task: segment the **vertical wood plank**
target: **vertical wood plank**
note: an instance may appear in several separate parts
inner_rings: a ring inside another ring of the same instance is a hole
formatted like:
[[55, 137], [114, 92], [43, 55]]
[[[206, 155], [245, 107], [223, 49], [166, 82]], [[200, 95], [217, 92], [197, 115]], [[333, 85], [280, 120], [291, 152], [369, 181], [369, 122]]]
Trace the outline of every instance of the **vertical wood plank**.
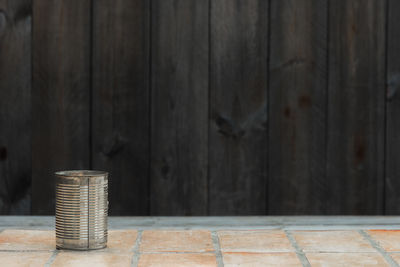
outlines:
[[54, 214], [54, 185], [53, 172], [62, 169], [84, 169], [89, 168], [90, 155], [89, 151], [90, 113], [90, 43], [91, 7], [90, 0], [72, 1], [61, 1], [43, 0], [34, 2], [33, 7], [33, 81], [32, 104], [32, 210], [34, 214]]
[[327, 77], [327, 17], [328, 5], [326, 0], [308, 0], [304, 1], [290, 0], [272, 0], [271, 5], [270, 68], [269, 107], [269, 176], [268, 209], [270, 214], [320, 214], [326, 212], [325, 195], [328, 189], [326, 181], [325, 169], [326, 163], [326, 111]]
[[400, 53], [399, 49], [400, 45], [400, 25], [399, 21], [400, 7], [400, 1], [388, 0], [388, 7], [387, 52], [387, 90], [386, 95], [387, 115], [386, 154], [386, 185], [385, 183], [386, 193], [385, 199], [386, 201], [385, 214], [396, 215], [400, 214], [400, 182], [399, 178], [400, 172], [400, 159], [399, 155], [400, 151], [400, 122], [399, 118], [400, 114]]
[[31, 121], [30, 115], [31, 99], [31, 25], [32, 11], [31, 0], [0, 0], [0, 214], [30, 214], [31, 202]]
[[211, 1], [210, 80], [209, 156], [209, 214], [227, 215], [266, 214], [267, 149], [267, 67], [268, 1], [260, 0], [237, 1], [225, 0]]
[[385, 73], [385, 1], [373, 0], [365, 0], [346, 1], [330, 1], [329, 86], [328, 118], [327, 177], [329, 184], [328, 202], [330, 213], [351, 214], [381, 214], [383, 204], [383, 164]]
[[149, 145], [149, 20], [149, 1], [143, 0], [119, 0], [113, 1], [99, 0], [94, 2], [93, 73], [93, 165], [94, 169], [103, 169], [110, 172], [109, 187], [110, 215], [146, 215], [148, 211]]
[[151, 86], [152, 90], [151, 125], [151, 215], [201, 215], [207, 213], [207, 188], [208, 98], [208, 0], [153, 0], [152, 5], [152, 57]]

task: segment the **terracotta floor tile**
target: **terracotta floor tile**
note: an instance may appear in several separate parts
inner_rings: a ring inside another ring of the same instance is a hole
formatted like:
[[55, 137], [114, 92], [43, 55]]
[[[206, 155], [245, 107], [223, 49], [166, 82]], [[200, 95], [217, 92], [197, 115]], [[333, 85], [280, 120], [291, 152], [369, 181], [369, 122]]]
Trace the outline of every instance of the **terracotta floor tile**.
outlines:
[[303, 266], [295, 253], [223, 253], [223, 259], [225, 267], [232, 267], [241, 266], [245, 267], [272, 266]]
[[42, 267], [48, 261], [52, 254], [52, 252], [47, 252], [43, 251], [37, 252], [15, 252], [9, 251], [11, 252], [0, 252], [0, 266], [15, 267], [13, 266], [24, 267], [34, 267], [38, 266]]
[[100, 251], [82, 252], [72, 252], [61, 251], [56, 257], [51, 267], [81, 267], [91, 267], [114, 266], [118, 266], [122, 267], [126, 266], [130, 266], [133, 257], [133, 253], [109, 253]]
[[298, 244], [305, 252], [376, 252], [374, 248], [356, 231], [293, 231], [292, 233]]
[[5, 230], [0, 233], [0, 250], [55, 250], [55, 231], [28, 230]]
[[108, 236], [107, 249], [109, 249], [115, 251], [123, 251], [128, 252], [132, 251], [133, 248], [136, 242], [137, 236], [137, 231], [135, 230], [113, 230], [108, 232]]
[[140, 257], [138, 266], [141, 267], [189, 267], [193, 266], [206, 267], [217, 267], [216, 258], [214, 254], [142, 254]]
[[214, 251], [211, 235], [210, 231], [202, 230], [178, 230], [174, 231], [170, 230], [151, 230], [143, 232], [141, 244], [140, 251], [145, 252], [201, 252]]
[[396, 251], [400, 251], [400, 230], [370, 230], [366, 232], [381, 246], [381, 247], [387, 251], [393, 252]]
[[310, 263], [312, 267], [324, 266], [322, 267], [339, 266], [366, 266], [389, 266], [389, 265], [382, 256], [378, 253], [307, 253], [306, 256]]
[[287, 238], [285, 233], [280, 230], [246, 230], [242, 231], [218, 231], [218, 235], [220, 243], [221, 251], [226, 252], [288, 252], [294, 250], [292, 246]]

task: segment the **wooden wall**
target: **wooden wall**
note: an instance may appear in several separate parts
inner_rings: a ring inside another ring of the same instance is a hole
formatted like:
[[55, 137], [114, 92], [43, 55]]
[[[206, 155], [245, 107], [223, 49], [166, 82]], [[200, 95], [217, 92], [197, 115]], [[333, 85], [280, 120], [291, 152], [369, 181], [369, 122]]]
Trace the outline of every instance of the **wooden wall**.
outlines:
[[66, 169], [97, 169], [110, 171], [110, 214], [115, 215], [254, 215], [277, 214], [400, 214], [400, 28], [399, 24], [400, 2], [396, 0], [107, 0], [55, 1], [51, 0], [0, 0], [0, 214], [54, 214], [54, 171]]

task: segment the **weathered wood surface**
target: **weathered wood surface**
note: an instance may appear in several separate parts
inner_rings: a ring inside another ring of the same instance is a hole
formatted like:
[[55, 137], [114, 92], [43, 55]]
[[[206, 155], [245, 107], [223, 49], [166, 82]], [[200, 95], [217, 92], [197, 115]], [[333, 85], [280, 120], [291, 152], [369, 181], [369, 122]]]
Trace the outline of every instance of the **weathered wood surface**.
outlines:
[[124, 215], [355, 214], [400, 214], [399, 152], [400, 72], [399, 2], [394, 0], [303, 0], [255, 0], [241, 1], [219, 0], [168, 0], [64, 1], [0, 0], [0, 214], [52, 214], [54, 210], [54, 193], [53, 172], [60, 169], [102, 169], [110, 172], [110, 213]]
[[373, 0], [356, 0], [354, 1], [330, 1], [329, 18], [330, 31], [329, 42], [329, 66], [327, 158], [327, 180], [329, 188], [327, 195], [330, 213], [339, 214], [381, 214], [383, 210], [383, 201], [384, 123], [385, 79], [385, 1]]
[[61, 1], [43, 0], [33, 2], [33, 71], [32, 110], [32, 214], [54, 214], [54, 183], [53, 172], [62, 169], [84, 169], [89, 168], [90, 154], [90, 65], [91, 8], [91, 0], [71, 1]]
[[31, 119], [30, 115], [31, 107], [31, 23], [32, 15], [31, 0], [1, 0], [0, 3], [0, 214], [30, 214], [31, 197], [30, 193], [31, 187]]
[[210, 62], [209, 143], [209, 213], [218, 215], [237, 214], [266, 214], [267, 150], [267, 61], [268, 44], [267, 40], [268, 28], [268, 2], [260, 0], [251, 0], [243, 2], [221, 0], [211, 2]]
[[385, 194], [386, 205], [385, 208], [385, 214], [400, 214], [400, 142], [400, 49], [400, 25], [399, 21], [400, 7], [400, 1], [392, 0], [388, 0], [387, 51], [387, 71], [386, 82], [387, 80], [386, 95], [387, 106], [386, 109], [386, 141], [385, 143], [386, 151]]
[[126, 215], [131, 214], [144, 215], [148, 214], [149, 151], [149, 111], [149, 56], [150, 52], [149, 47], [150, 5], [148, 0], [120, 0], [114, 1], [100, 0], [94, 1], [93, 12], [93, 91], [92, 134], [93, 168], [110, 172], [109, 189], [110, 214]]
[[271, 2], [271, 17], [269, 83], [269, 143], [268, 147], [269, 157], [268, 214], [314, 214], [329, 213], [329, 209], [326, 205], [325, 196], [328, 190], [325, 172], [326, 168], [326, 118], [327, 70], [328, 0], [309, 0], [305, 1], [289, 0]]
[[207, 213], [207, 174], [208, 152], [208, 19], [208, 0], [156, 0], [152, 1], [151, 56], [151, 161], [150, 194], [150, 214], [169, 215], [199, 215]]

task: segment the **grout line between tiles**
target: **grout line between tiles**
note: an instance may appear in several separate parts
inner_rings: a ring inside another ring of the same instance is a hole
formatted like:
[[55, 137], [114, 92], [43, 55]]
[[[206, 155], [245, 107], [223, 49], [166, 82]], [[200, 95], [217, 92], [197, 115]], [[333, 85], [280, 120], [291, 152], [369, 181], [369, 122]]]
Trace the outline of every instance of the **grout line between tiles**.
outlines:
[[306, 256], [303, 251], [299, 246], [296, 241], [291, 232], [287, 230], [284, 230], [285, 233], [288, 239], [292, 246], [295, 250], [297, 256], [301, 263], [304, 267], [309, 267], [311, 266]]
[[51, 256], [45, 264], [44, 267], [50, 267], [54, 261], [56, 257], [59, 252], [57, 249], [55, 250], [54, 250]]
[[134, 252], [133, 258], [132, 259], [131, 266], [134, 267], [138, 266], [138, 264], [140, 257], [140, 246], [142, 238], [143, 230], [138, 230], [138, 233], [135, 244], [132, 250], [132, 252]]
[[50, 252], [54, 250], [49, 250], [37, 249], [38, 250], [31, 249], [33, 250], [29, 249], [25, 249], [27, 250], [21, 249], [0, 249], [0, 253], [7, 252], [29, 252], [27, 253], [32, 252]]
[[377, 253], [379, 252], [363, 250], [359, 251], [354, 251], [338, 250], [334, 251], [326, 250], [307, 250], [306, 253], [313, 254], [344, 254], [342, 253], [348, 254], [373, 253]]
[[399, 267], [399, 266], [385, 250], [372, 238], [369, 234], [362, 230], [357, 231], [364, 237], [364, 239], [368, 241], [374, 249], [378, 251], [390, 265], [390, 266], [395, 267], [393, 266]]
[[224, 267], [223, 260], [221, 252], [219, 239], [218, 235], [216, 231], [211, 231], [211, 233], [212, 241], [214, 246], [216, 258], [217, 264], [218, 267]]
[[213, 251], [196, 252], [188, 251], [153, 251], [149, 251], [147, 252], [141, 252], [140, 255], [153, 254], [213, 254]]

